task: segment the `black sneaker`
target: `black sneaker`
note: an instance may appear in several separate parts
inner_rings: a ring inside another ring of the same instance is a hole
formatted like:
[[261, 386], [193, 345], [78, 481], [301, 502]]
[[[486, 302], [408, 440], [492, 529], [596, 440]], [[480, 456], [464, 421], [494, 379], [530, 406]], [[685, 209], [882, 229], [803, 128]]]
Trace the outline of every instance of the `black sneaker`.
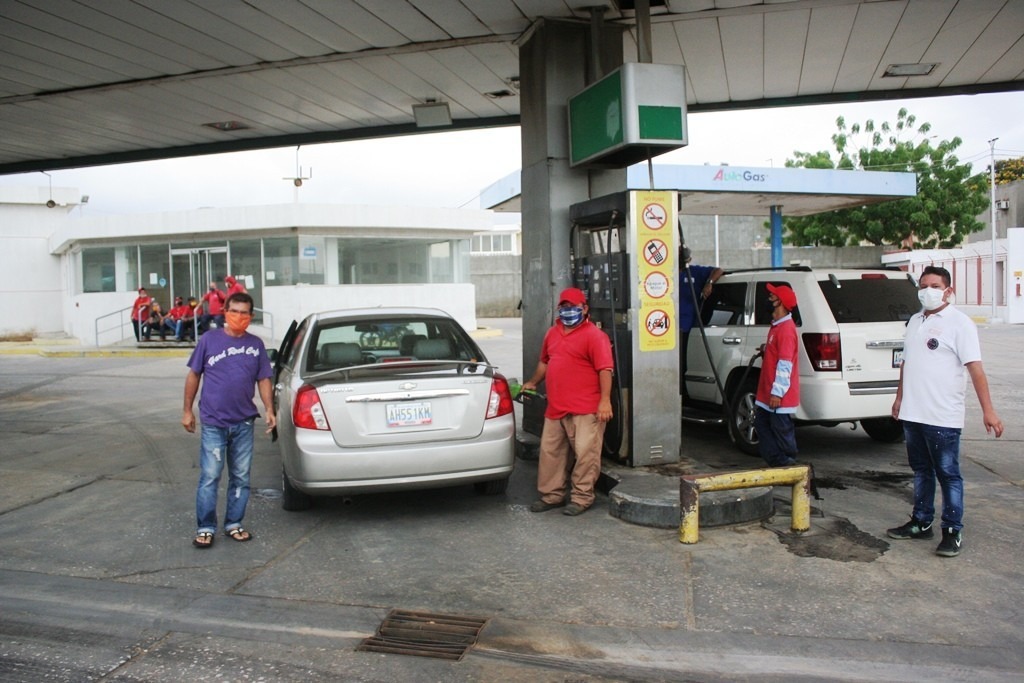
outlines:
[[946, 529], [942, 529], [942, 540], [935, 551], [937, 555], [945, 557], [954, 557], [960, 554], [962, 546], [962, 535], [960, 530]]
[[902, 540], [913, 539], [931, 539], [934, 535], [931, 522], [925, 524], [912, 518], [909, 522], [899, 527], [888, 529], [887, 534], [890, 538]]

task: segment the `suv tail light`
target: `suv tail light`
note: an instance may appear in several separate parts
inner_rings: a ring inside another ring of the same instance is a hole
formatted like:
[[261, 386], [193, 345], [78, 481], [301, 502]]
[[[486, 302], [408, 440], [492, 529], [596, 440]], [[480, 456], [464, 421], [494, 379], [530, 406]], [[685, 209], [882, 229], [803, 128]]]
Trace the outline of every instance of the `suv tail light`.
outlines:
[[511, 392], [507, 380], [501, 374], [496, 374], [493, 379], [488, 404], [486, 415], [486, 419], [496, 418], [513, 412], [513, 402]]
[[298, 428], [329, 431], [330, 427], [316, 388], [310, 385], [303, 385], [296, 393], [293, 409], [293, 424]]
[[841, 351], [840, 335], [836, 333], [805, 333], [802, 335], [805, 349], [810, 359], [812, 367], [815, 371], [840, 371]]

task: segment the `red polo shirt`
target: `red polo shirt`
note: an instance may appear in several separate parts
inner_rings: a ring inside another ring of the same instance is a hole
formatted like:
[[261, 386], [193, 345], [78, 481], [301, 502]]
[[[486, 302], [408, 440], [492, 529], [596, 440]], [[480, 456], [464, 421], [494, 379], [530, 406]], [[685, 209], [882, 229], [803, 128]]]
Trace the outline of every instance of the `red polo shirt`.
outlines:
[[596, 413], [601, 394], [598, 375], [601, 370], [613, 370], [614, 364], [610, 341], [606, 334], [587, 319], [575, 328], [566, 329], [560, 320], [545, 334], [539, 359], [547, 365], [545, 377], [547, 396], [546, 418], [559, 419], [567, 415], [584, 415]]

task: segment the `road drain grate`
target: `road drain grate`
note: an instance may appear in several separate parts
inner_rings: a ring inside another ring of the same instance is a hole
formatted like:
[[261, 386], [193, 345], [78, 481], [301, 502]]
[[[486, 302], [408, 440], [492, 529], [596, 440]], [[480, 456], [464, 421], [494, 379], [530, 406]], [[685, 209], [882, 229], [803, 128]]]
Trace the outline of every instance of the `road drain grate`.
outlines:
[[429, 657], [459, 661], [475, 643], [480, 632], [487, 620], [483, 618], [425, 613], [402, 610], [392, 610], [386, 617], [374, 636], [364, 639], [356, 650]]

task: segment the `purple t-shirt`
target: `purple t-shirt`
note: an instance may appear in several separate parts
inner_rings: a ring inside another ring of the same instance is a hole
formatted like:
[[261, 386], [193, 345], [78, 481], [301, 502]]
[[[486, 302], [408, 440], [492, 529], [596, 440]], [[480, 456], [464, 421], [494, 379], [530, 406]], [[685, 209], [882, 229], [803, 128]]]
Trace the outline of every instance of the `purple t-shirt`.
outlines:
[[254, 335], [246, 333], [241, 337], [232, 337], [222, 329], [212, 329], [201, 336], [187, 365], [190, 369], [203, 377], [200, 401], [200, 419], [201, 423], [221, 427], [229, 427], [259, 416], [254, 400], [256, 381], [272, 377], [273, 371], [262, 340]]

